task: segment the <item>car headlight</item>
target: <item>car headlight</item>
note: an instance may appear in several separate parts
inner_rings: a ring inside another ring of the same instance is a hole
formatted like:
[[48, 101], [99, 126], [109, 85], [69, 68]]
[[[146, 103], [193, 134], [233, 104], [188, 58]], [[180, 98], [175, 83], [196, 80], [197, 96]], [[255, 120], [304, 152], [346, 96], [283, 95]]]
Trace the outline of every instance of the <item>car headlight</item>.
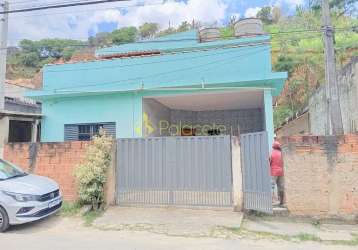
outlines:
[[22, 194], [16, 193], [11, 192], [3, 191], [4, 194], [9, 196], [13, 198], [14, 199], [19, 202], [23, 202], [36, 201], [38, 197], [35, 195]]

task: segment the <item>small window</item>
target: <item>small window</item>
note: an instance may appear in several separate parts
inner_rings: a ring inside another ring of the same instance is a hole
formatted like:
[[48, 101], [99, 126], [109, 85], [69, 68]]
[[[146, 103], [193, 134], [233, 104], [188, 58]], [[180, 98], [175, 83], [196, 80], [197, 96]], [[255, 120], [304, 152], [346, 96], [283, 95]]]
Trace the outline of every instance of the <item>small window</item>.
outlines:
[[92, 140], [93, 136], [94, 136], [98, 135], [101, 128], [103, 128], [107, 135], [111, 136], [116, 139], [116, 124], [114, 123], [94, 123], [92, 124], [66, 124], [65, 127], [65, 141], [88, 141]]
[[90, 125], [79, 125], [78, 128], [78, 140], [81, 141], [89, 141], [93, 138], [91, 137], [98, 135], [101, 128], [103, 128], [103, 125], [97, 124], [92, 124]]

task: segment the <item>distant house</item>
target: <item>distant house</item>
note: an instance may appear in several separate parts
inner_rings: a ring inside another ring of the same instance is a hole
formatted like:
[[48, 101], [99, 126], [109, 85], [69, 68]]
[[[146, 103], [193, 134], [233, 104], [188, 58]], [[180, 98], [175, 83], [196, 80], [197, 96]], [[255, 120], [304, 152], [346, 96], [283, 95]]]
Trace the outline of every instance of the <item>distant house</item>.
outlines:
[[205, 43], [194, 30], [146, 41], [100, 49], [96, 51], [97, 60], [45, 66], [43, 72], [43, 90], [29, 92], [27, 96], [42, 103], [43, 115], [41, 130], [41, 141], [46, 142], [59, 142], [73, 140], [89, 140], [101, 127], [116, 138], [128, 138], [166, 136], [233, 135], [252, 132], [267, 131], [271, 141], [274, 137], [272, 99], [280, 94], [287, 76], [287, 72], [272, 72], [270, 39], [268, 35], [249, 36], [226, 40], [211, 39]]
[[40, 139], [39, 131], [40, 127], [41, 111], [41, 104], [38, 102], [28, 98], [24, 97], [25, 92], [35, 88], [34, 85], [23, 82], [6, 80], [4, 88], [4, 110], [0, 110], [0, 156], [3, 151], [2, 149], [5, 143], [10, 142], [34, 142]]

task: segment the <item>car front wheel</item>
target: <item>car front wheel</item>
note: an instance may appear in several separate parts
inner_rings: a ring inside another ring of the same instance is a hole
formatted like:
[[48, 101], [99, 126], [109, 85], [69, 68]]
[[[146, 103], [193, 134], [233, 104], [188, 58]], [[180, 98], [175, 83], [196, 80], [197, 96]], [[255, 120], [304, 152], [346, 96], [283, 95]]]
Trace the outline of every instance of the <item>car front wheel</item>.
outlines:
[[9, 221], [8, 216], [5, 210], [1, 207], [0, 208], [0, 233], [3, 232], [4, 232], [8, 229], [9, 225]]

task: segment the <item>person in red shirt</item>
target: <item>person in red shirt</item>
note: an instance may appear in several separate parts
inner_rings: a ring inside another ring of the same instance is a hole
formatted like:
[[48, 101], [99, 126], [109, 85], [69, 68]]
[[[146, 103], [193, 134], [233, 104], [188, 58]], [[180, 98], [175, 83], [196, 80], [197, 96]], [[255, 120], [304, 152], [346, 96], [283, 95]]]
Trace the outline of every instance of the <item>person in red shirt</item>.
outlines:
[[279, 198], [280, 206], [284, 206], [284, 176], [283, 161], [280, 143], [278, 141], [274, 141], [272, 148], [273, 148], [270, 158], [270, 163], [271, 175], [273, 179], [275, 185], [277, 185], [278, 197]]

